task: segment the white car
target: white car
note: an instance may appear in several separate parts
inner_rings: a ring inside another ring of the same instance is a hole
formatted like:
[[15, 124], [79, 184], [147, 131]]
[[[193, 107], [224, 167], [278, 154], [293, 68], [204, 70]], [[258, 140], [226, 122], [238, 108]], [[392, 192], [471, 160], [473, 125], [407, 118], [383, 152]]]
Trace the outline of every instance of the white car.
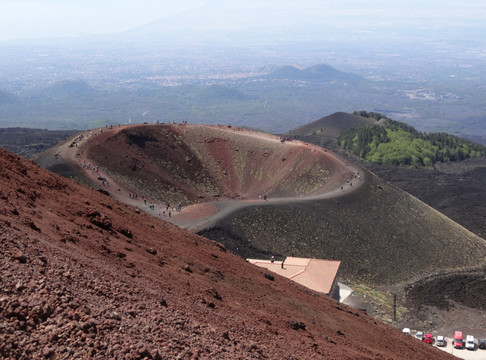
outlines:
[[436, 339], [436, 346], [440, 347], [444, 347], [446, 345], [444, 336], [440, 335], [438, 335]]
[[474, 350], [475, 348], [474, 336], [470, 335], [467, 335], [466, 339], [466, 343], [465, 345], [466, 349], [470, 350]]
[[401, 331], [406, 335], [410, 335], [409, 336], [411, 335], [411, 331], [410, 328], [405, 328]]
[[423, 341], [424, 335], [422, 331], [417, 331], [416, 335], [415, 333], [415, 338], [421, 341]]

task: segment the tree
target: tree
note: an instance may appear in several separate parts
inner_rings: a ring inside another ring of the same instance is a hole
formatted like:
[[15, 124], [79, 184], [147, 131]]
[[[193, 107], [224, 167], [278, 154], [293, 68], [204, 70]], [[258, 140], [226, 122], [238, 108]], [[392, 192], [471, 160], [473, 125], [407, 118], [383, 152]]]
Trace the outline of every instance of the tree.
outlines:
[[365, 126], [360, 128], [345, 130], [338, 138], [339, 145], [344, 149], [368, 161], [380, 164], [411, 166], [418, 168], [423, 167], [432, 167], [437, 162], [460, 161], [471, 157], [486, 156], [486, 147], [476, 143], [445, 133], [434, 133], [428, 134], [422, 133], [407, 124], [390, 119], [378, 113], [359, 111], [354, 114], [378, 120], [386, 120], [381, 124]]

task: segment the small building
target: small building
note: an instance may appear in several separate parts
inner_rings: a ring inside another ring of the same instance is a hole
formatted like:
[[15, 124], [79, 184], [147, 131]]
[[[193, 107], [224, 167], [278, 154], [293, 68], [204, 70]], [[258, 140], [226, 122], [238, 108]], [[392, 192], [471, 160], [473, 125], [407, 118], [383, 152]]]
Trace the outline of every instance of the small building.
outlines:
[[267, 269], [277, 274], [288, 278], [308, 288], [327, 295], [339, 301], [338, 272], [341, 261], [335, 260], [312, 259], [306, 258], [288, 257], [283, 261], [266, 260], [248, 259], [246, 260], [253, 264]]

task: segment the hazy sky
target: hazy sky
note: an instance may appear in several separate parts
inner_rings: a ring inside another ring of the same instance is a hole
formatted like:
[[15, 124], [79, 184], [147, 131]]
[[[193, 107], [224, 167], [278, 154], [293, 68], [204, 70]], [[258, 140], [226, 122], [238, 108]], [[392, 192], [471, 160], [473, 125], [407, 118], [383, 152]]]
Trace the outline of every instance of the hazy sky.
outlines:
[[[442, 26], [449, 29], [465, 29], [472, 28], [486, 21], [486, 2], [482, 0], [395, 0], [391, 1], [381, 0], [247, 0], [239, 1], [221, 0], [87, 0], [0, 0], [0, 40], [8, 40], [26, 38], [70, 36], [89, 34], [117, 32], [138, 26], [158, 19], [165, 18], [194, 9], [207, 9], [213, 19], [215, 15], [225, 24], [224, 19], [231, 19], [231, 25], [244, 27], [252, 18], [272, 26], [310, 23], [325, 26], [337, 25], [343, 26], [363, 27], [363, 31], [367, 31], [368, 26], [399, 27], [404, 31], [421, 27]], [[194, 24], [187, 24], [188, 28]]]
[[107, 33], [122, 31], [173, 14], [203, 5], [203, 1], [184, 0], [180, 1], [126, 0], [0, 0], [0, 40], [27, 38], [74, 36], [86, 34]]

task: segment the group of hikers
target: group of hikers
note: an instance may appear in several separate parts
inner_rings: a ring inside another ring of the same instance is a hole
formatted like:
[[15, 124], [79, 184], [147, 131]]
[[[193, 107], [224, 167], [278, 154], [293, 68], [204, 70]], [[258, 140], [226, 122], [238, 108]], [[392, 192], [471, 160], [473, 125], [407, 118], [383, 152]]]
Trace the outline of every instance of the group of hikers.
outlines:
[[293, 140], [293, 138], [289, 137], [284, 137], [282, 136], [279, 138], [280, 142], [284, 143], [284, 142], [288, 141], [292, 142]]
[[[358, 172], [354, 175], [354, 179], [358, 181], [362, 179], [361, 178], [360, 172]], [[353, 184], [351, 180], [347, 179], [349, 180], [346, 180], [347, 185], [350, 187], [352, 187]], [[344, 190], [344, 186], [341, 186], [341, 190]]]
[[[168, 202], [165, 206], [165, 207], [166, 208], [162, 207], [162, 212], [157, 215], [162, 216], [167, 216], [171, 217], [173, 212], [178, 212], [182, 211], [182, 202], [181, 202], [176, 206], [171, 206]], [[138, 195], [134, 193], [129, 193], [129, 197], [134, 199], [138, 199]], [[155, 211], [155, 204], [151, 203], [149, 206], [150, 211]], [[145, 206], [147, 203], [147, 199], [146, 199], [142, 196], [143, 201]]]

